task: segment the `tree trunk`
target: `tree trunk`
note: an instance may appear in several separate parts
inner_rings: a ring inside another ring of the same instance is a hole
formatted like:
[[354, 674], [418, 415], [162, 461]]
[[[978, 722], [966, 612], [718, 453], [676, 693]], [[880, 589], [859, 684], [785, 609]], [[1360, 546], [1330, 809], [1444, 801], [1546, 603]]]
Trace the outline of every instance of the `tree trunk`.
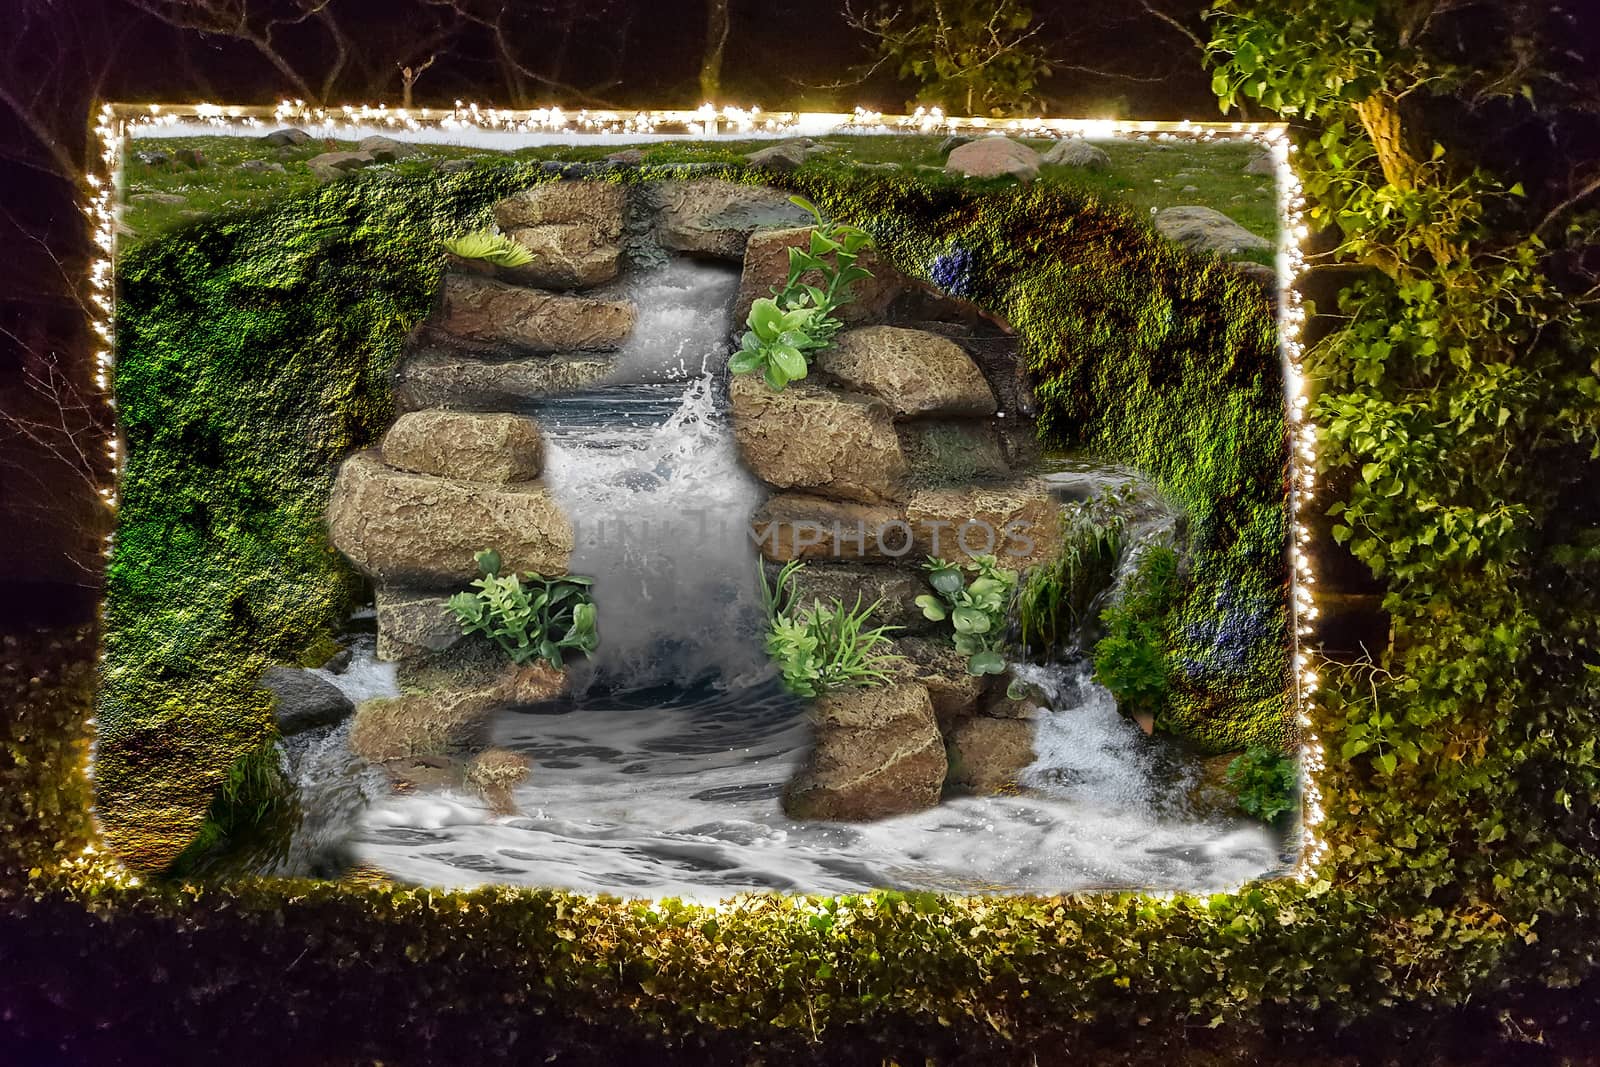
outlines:
[[699, 78], [701, 101], [705, 103], [717, 103], [721, 95], [721, 76], [725, 43], [729, 33], [729, 0], [707, 0], [707, 28], [705, 49]]

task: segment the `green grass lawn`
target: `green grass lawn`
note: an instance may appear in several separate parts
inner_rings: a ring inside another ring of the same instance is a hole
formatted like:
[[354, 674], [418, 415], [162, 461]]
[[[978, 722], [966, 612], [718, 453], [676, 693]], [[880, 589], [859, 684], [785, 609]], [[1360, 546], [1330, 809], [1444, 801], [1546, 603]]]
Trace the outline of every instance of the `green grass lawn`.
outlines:
[[[201, 216], [247, 208], [277, 196], [308, 190], [320, 184], [305, 162], [322, 152], [355, 149], [355, 142], [315, 141], [281, 152], [253, 136], [210, 136], [189, 138], [135, 140], [124, 169], [126, 207], [123, 217], [125, 247]], [[1044, 166], [1039, 180], [1082, 188], [1108, 201], [1126, 203], [1140, 213], [1177, 205], [1202, 205], [1222, 212], [1268, 240], [1276, 236], [1277, 214], [1272, 177], [1245, 174], [1245, 166], [1260, 150], [1250, 143], [1118, 142], [1099, 142], [1113, 162], [1104, 174], [1060, 166]], [[427, 145], [417, 157], [385, 165], [401, 172], [427, 172], [437, 160], [452, 158], [593, 161], [625, 147], [642, 147], [650, 163], [742, 161], [745, 154], [776, 141], [672, 141], [626, 146], [607, 140], [593, 144], [543, 146], [506, 153], [483, 149]], [[828, 135], [818, 140], [837, 150], [806, 165], [820, 167], [892, 162], [932, 184], [967, 181], [944, 174], [939, 135]], [[199, 149], [206, 162], [197, 168], [177, 163], [155, 166], [137, 161], [136, 152], [162, 151], [171, 156], [188, 149]], [[284, 164], [284, 173], [242, 171], [238, 166], [251, 158]], [[1042, 152], [1051, 141], [1027, 140]], [[1271, 255], [1246, 257], [1271, 262]]]

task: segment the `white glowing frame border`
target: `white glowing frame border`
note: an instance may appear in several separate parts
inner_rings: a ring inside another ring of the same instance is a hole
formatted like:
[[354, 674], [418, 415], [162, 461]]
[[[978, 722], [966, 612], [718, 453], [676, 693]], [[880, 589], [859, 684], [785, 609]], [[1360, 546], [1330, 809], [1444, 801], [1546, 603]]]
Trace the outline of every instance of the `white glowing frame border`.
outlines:
[[[1247, 140], [1260, 144], [1274, 159], [1280, 222], [1278, 328], [1284, 369], [1291, 452], [1291, 604], [1297, 716], [1301, 733], [1300, 774], [1303, 792], [1302, 847], [1292, 876], [1300, 882], [1312, 881], [1327, 848], [1317, 831], [1325, 813], [1316, 779], [1326, 762], [1308, 711], [1319, 681], [1304, 645], [1317, 614], [1310, 590], [1314, 577], [1307, 552], [1310, 535], [1303, 518], [1316, 486], [1316, 427], [1309, 421], [1303, 364], [1304, 306], [1295, 285], [1305, 268], [1305, 204], [1286, 127], [1277, 123], [1128, 121], [1096, 119], [994, 119], [947, 117], [937, 108], [895, 117], [857, 107], [853, 113], [793, 113], [705, 105], [693, 111], [500, 110], [459, 102], [451, 109], [393, 109], [381, 104], [326, 108], [285, 101], [275, 108], [210, 105], [101, 105], [94, 128], [101, 147], [99, 164], [84, 175], [89, 194], [85, 208], [98, 252], [90, 268], [90, 326], [98, 338], [94, 378], [109, 408], [113, 409], [117, 187], [124, 146], [137, 131], [156, 132], [160, 127], [197, 123], [225, 130], [251, 130], [294, 123], [342, 140], [378, 131], [475, 130], [531, 134], [619, 135], [637, 140], [671, 135], [710, 139], [722, 136], [764, 137], [830, 133], [995, 133], [1036, 137], [1156, 140]], [[139, 883], [120, 863], [91, 844], [70, 864], [129, 886]], [[107, 507], [115, 510], [124, 455], [115, 433], [108, 444], [113, 484], [98, 490]], [[1185, 893], [1144, 891], [1146, 895], [1171, 899]], [[109, 556], [114, 535], [106, 536], [105, 553]], [[93, 741], [87, 769], [92, 778]]]

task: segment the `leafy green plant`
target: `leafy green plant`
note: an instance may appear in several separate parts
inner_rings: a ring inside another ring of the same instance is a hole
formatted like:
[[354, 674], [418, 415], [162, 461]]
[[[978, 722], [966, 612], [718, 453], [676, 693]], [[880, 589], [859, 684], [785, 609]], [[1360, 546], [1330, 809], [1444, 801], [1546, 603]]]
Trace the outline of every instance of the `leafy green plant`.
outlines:
[[533, 572], [500, 576], [501, 559], [498, 553], [487, 549], [474, 556], [484, 576], [471, 583], [476, 592], [458, 592], [447, 601], [449, 610], [457, 617], [465, 634], [484, 634], [505, 650], [515, 664], [524, 664], [538, 657], [557, 669], [562, 668], [564, 652], [578, 652], [591, 656], [597, 646], [595, 606], [588, 591], [593, 579], [575, 575], [547, 578]]
[[1229, 764], [1226, 773], [1226, 781], [1238, 791], [1238, 807], [1249, 815], [1271, 822], [1285, 812], [1292, 811], [1298, 802], [1299, 764], [1294, 757], [1266, 747], [1253, 746]]
[[1176, 551], [1164, 545], [1150, 545], [1140, 555], [1136, 570], [1119, 600], [1100, 613], [1107, 634], [1094, 646], [1094, 677], [1114, 695], [1120, 708], [1128, 712], [1145, 712], [1157, 717], [1164, 707], [1172, 678], [1163, 623], [1178, 597], [1178, 561]]
[[1093, 608], [1101, 596], [1112, 585], [1123, 548], [1123, 518], [1107, 506], [1103, 496], [1090, 501], [1073, 503], [1064, 508], [1061, 515], [1062, 544], [1053, 558], [1027, 572], [1020, 583], [1017, 599], [1020, 639], [1025, 650], [1043, 657], [1081, 642], [1094, 621]]
[[809, 609], [798, 608], [794, 579], [804, 565], [796, 559], [786, 564], [771, 584], [759, 573], [763, 602], [768, 618], [767, 652], [781, 672], [785, 687], [798, 696], [816, 697], [832, 689], [869, 687], [890, 682], [892, 669], [902, 658], [884, 649], [892, 643], [888, 634], [898, 627], [869, 625], [880, 601], [863, 606], [859, 595], [853, 608], [846, 609], [837, 597], [829, 604], [814, 600]]
[[[833, 312], [852, 299], [849, 289], [853, 282], [872, 275], [856, 262], [861, 252], [872, 245], [872, 237], [860, 228], [844, 224], [824, 222], [816, 206], [800, 196], [791, 196], [790, 201], [810, 212], [817, 221], [806, 247], [794, 246], [788, 250], [788, 274], [782, 286], [773, 286], [773, 297], [756, 299], [749, 313], [740, 349], [730, 360], [730, 370], [736, 374], [761, 372], [769, 387], [778, 392], [791, 381], [805, 378], [810, 368], [806, 353], [826, 348], [842, 325]], [[805, 277], [814, 270], [821, 276], [822, 285], [805, 282]]]
[[[957, 650], [968, 656], [968, 672], [974, 675], [999, 674], [1005, 670], [1004, 648], [1008, 611], [1018, 578], [1016, 571], [1000, 567], [994, 555], [975, 556], [964, 566], [929, 556], [923, 565], [935, 594], [923, 594], [915, 599], [927, 619], [938, 621], [949, 619], [954, 629], [953, 641]], [[975, 576], [970, 583], [965, 580], [963, 570]]]
[[531, 251], [506, 236], [490, 230], [479, 230], [457, 238], [445, 240], [442, 244], [446, 250], [461, 258], [485, 260], [497, 266], [511, 268], [523, 266], [533, 261], [534, 257]]

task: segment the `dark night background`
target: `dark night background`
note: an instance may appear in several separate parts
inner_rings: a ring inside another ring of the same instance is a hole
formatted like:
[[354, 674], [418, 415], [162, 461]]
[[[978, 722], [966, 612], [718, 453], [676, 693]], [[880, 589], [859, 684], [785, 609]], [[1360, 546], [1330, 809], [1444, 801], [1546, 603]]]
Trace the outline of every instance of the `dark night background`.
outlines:
[[[417, 105], [448, 105], [459, 99], [497, 106], [695, 107], [698, 103], [708, 0], [4, 0], [0, 12], [0, 255], [0, 635], [38, 624], [73, 625], [92, 620], [98, 597], [98, 548], [110, 524], [93, 491], [108, 478], [103, 441], [109, 422], [92, 386], [82, 280], [90, 257], [79, 176], [93, 145], [88, 119], [94, 100], [272, 103], [286, 97], [399, 105], [403, 66], [432, 62], [414, 85]], [[1219, 116], [1197, 40], [1206, 36], [1200, 3], [1180, 0], [1034, 0], [1056, 71], [1038, 92], [1044, 114], [1206, 120]], [[869, 42], [846, 22], [838, 0], [731, 0], [721, 99], [770, 109], [847, 110], [857, 104], [897, 113], [915, 94], [886, 67], [871, 72]], [[1390, 1043], [1389, 1022], [1380, 1017], [1333, 1040], [1300, 1045], [1291, 1054], [1309, 1063], [1599, 1063], [1585, 1025], [1599, 1013], [1600, 979], [1570, 990], [1508, 989], [1501, 1007], [1475, 1007], [1407, 1023], [1439, 1041], [1426, 1056]], [[74, 1029], [73, 1008], [51, 991], [68, 971], [84, 989], [117, 989], [115, 955], [85, 944], [79, 960], [51, 960], [30, 999], [0, 1003], [0, 1064], [95, 1062], [263, 1062], [358, 1062], [313, 1056], [307, 1022], [275, 1027], [270, 993], [240, 986], [236, 998], [253, 1013], [233, 1044], [214, 1034], [211, 1059], [127, 1058], [111, 1037], [78, 1034], [82, 1058], [59, 1059], [44, 1045], [12, 1045], [13, 1012], [39, 1026]], [[1598, 103], [1566, 113], [1562, 127], [1510, 122], [1499, 112], [1446, 113], [1451, 127], [1486, 160], [1526, 173], [1530, 194], [1558, 199], [1577, 158], [1592, 159], [1600, 112]], [[613, 1044], [615, 1036], [548, 1019], [562, 1063], [743, 1062], [762, 1052], [731, 1045], [669, 1059], [652, 1047]], [[1566, 56], [1600, 57], [1600, 1], [1571, 0], [1575, 31]], [[355, 1031], [395, 1030], [414, 1024], [372, 989], [374, 1017], [348, 1020]], [[1200, 1034], [1172, 1052], [1175, 1063], [1190, 1053], [1220, 1063], [1257, 1062]], [[473, 1046], [473, 1020], [435, 1020], [443, 1039], [462, 1039], [460, 1062], [484, 1062], [493, 1051]], [[211, 976], [182, 975], [140, 1005], [114, 1006], [132, 1018]], [[272, 943], [269, 969], [281, 975], [303, 954], [291, 935]], [[158, 922], [134, 929], [128, 952], [161, 947]], [[195, 15], [206, 7], [222, 14], [234, 32], [195, 29]], [[0, 946], [6, 969], [28, 958], [29, 945]], [[160, 1011], [126, 1026], [146, 1035], [161, 1033]], [[838, 1046], [820, 1051], [815, 1062], [857, 1062]], [[1313, 294], [1326, 307], [1342, 278], [1334, 277]], [[510, 52], [496, 47], [494, 13], [506, 9], [502, 35]], [[0, 974], [0, 989], [23, 989], [27, 976]], [[150, 1048], [180, 1050], [184, 1034]], [[1600, 62], [1578, 60], [1592, 77]], [[1530, 1041], [1510, 1042], [1520, 1026]], [[957, 1063], [964, 1050], [942, 1049]]]

